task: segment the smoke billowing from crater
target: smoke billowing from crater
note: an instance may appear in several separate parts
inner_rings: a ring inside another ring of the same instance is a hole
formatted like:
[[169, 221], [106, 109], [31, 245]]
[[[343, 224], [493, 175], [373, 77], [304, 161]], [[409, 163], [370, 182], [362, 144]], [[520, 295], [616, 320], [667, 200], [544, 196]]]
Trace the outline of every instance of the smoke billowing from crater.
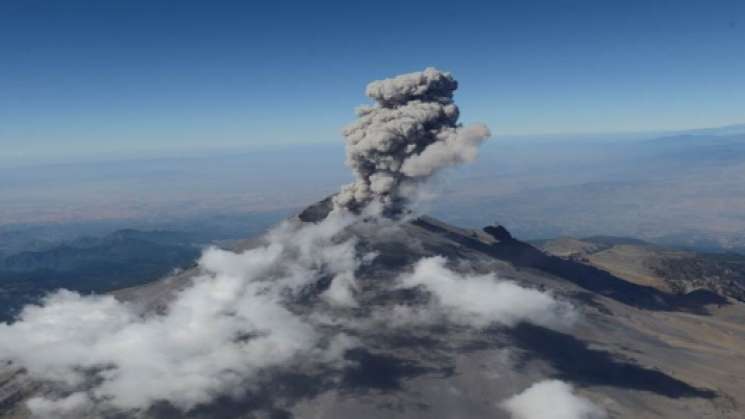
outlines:
[[[379, 103], [360, 111], [360, 119], [347, 130], [348, 160], [358, 179], [335, 197], [335, 208], [318, 222], [304, 222], [300, 217], [286, 221], [265, 234], [261, 241], [241, 252], [210, 248], [205, 251], [191, 277], [163, 303], [162, 310], [154, 310], [107, 295], [89, 296], [61, 290], [24, 309], [14, 323], [0, 323], [0, 359], [22, 369], [28, 377], [47, 386], [48, 390], [25, 401], [35, 418], [60, 418], [105, 417], [111, 413], [133, 418], [164, 402], [184, 412], [210, 404], [222, 397], [251, 398], [251, 390], [271, 382], [272, 374], [284, 371], [340, 372], [348, 365], [347, 352], [394, 328], [424, 328], [450, 324], [479, 330], [496, 323], [507, 328], [524, 321], [549, 327], [570, 325], [575, 317], [572, 306], [556, 300], [552, 295], [498, 279], [495, 274], [464, 274], [448, 268], [444, 257], [423, 257], [407, 272], [366, 289], [358, 274], [366, 269], [387, 269], [372, 243], [386, 243], [405, 233], [401, 218], [377, 217], [379, 207], [395, 211], [411, 197], [409, 191], [441, 168], [474, 159], [478, 145], [488, 137], [488, 129], [480, 125], [465, 128], [457, 125], [458, 111], [451, 98], [457, 84], [450, 74], [431, 69], [369, 84], [367, 94]], [[393, 299], [370, 304], [369, 293], [405, 290], [427, 297], [404, 302]]]
[[425, 70], [369, 83], [365, 94], [377, 102], [372, 106], [364, 106], [358, 109], [358, 120], [347, 127], [344, 132], [347, 145], [347, 164], [355, 174], [356, 179], [354, 183], [344, 186], [334, 200], [336, 206], [357, 209], [372, 203], [382, 204], [385, 209], [398, 209], [406, 202], [412, 188], [445, 167], [471, 161], [476, 157], [479, 145], [491, 135], [488, 129], [483, 123], [464, 127], [458, 124], [459, 110], [453, 101], [453, 94], [459, 85], [451, 74], [431, 68]]

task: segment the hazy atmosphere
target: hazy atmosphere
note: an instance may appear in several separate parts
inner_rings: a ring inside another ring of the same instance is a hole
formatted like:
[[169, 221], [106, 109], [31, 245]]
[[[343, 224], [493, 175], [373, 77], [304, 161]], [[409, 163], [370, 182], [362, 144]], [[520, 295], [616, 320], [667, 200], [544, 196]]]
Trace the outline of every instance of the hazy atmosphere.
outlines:
[[[744, 127], [718, 128], [745, 121], [745, 58], [739, 51], [745, 35], [745, 7], [738, 1], [702, 2], [471, 2], [455, 9], [439, 3], [378, 3], [363, 8], [339, 2], [250, 4], [227, 2], [208, 8], [196, 2], [112, 2], [104, 5], [78, 0], [65, 2], [4, 2], [0, 9], [0, 42], [5, 64], [0, 71], [0, 201], [0, 224], [4, 231], [25, 224], [105, 221], [117, 226], [262, 211], [292, 211], [333, 192], [350, 176], [343, 163], [342, 127], [348, 124], [369, 80], [435, 65], [458, 74], [457, 99], [466, 123], [484, 122], [493, 135], [476, 165], [439, 177], [432, 188], [443, 196], [431, 205], [448, 220], [475, 226], [496, 220], [533, 239], [565, 234], [616, 234], [654, 238], [691, 233], [732, 233], [741, 207], [737, 199]], [[686, 196], [702, 197], [697, 189], [703, 180], [707, 204], [686, 203]], [[669, 138], [689, 134], [702, 135], [678, 141]]]
[[743, 418], [745, 412], [745, 164], [745, 3], [738, 1], [429, 1], [315, 2], [7, 0], [0, 7], [0, 419], [475, 419]]

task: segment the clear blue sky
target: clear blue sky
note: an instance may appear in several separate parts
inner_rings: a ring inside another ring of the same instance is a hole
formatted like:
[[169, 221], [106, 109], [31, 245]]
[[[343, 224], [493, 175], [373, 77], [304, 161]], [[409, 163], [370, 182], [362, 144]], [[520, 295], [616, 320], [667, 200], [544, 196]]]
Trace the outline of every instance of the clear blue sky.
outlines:
[[354, 118], [353, 108], [364, 101], [364, 85], [370, 80], [433, 66], [453, 72], [462, 84], [456, 96], [465, 122], [488, 122], [495, 134], [513, 134], [628, 131], [693, 128], [745, 122], [745, 1], [590, 0], [586, 1], [354, 1], [300, 2], [80, 1], [1, 0], [0, 5], [0, 163], [136, 152], [340, 141], [340, 127]]

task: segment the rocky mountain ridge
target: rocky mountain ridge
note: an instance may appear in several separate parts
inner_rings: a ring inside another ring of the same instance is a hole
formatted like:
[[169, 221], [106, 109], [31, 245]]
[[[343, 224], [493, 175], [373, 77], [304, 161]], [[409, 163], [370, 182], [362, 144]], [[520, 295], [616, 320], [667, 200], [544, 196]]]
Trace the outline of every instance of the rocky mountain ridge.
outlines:
[[611, 237], [591, 237], [583, 239], [563, 238], [534, 242], [537, 246], [549, 254], [572, 260], [609, 271], [628, 281], [650, 286], [664, 292], [683, 294], [704, 290], [745, 302], [745, 256], [732, 253], [705, 253], [673, 249], [634, 239]]

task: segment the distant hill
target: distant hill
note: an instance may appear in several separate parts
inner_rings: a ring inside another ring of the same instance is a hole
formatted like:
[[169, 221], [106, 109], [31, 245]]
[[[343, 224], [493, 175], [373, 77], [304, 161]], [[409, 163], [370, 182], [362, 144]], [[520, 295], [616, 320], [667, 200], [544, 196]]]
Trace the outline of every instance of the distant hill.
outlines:
[[537, 241], [533, 243], [548, 254], [584, 263], [607, 271], [623, 279], [642, 285], [651, 286], [661, 291], [679, 294], [683, 294], [702, 289], [710, 291], [745, 302], [745, 256], [729, 253], [707, 253], [679, 250], [651, 244], [635, 239], [616, 237], [597, 236], [581, 239], [565, 238]]
[[23, 305], [54, 289], [63, 288], [84, 292], [105, 292], [110, 290], [142, 284], [167, 274], [175, 269], [190, 267], [200, 254], [199, 238], [192, 234], [170, 231], [142, 231], [127, 229], [116, 231], [102, 237], [83, 237], [38, 251], [26, 251], [7, 256], [0, 260], [0, 320], [8, 320]]
[[528, 239], [606, 235], [640, 238], [651, 243], [700, 251], [745, 253], [745, 157], [745, 134], [727, 129], [727, 135], [715, 135], [717, 130], [679, 134], [669, 134], [664, 137], [613, 141], [560, 141], [537, 144], [526, 142], [494, 142], [484, 146], [483, 154], [473, 166], [441, 182], [442, 198], [435, 202], [430, 212], [448, 222], [471, 227], [475, 227], [496, 222], [508, 225], [516, 236]]
[[163, 231], [143, 232], [132, 230], [121, 230], [100, 238], [85, 237], [41, 251], [27, 251], [6, 257], [0, 264], [0, 270], [11, 272], [53, 271], [58, 272], [80, 272], [81, 269], [92, 268], [119, 270], [127, 270], [126, 265], [134, 264], [147, 265], [175, 258], [184, 253], [184, 248], [193, 248], [194, 241], [189, 234]]
[[686, 134], [699, 135], [726, 135], [741, 134], [745, 134], [745, 124], [733, 124], [719, 127], [697, 129], [685, 131]]

